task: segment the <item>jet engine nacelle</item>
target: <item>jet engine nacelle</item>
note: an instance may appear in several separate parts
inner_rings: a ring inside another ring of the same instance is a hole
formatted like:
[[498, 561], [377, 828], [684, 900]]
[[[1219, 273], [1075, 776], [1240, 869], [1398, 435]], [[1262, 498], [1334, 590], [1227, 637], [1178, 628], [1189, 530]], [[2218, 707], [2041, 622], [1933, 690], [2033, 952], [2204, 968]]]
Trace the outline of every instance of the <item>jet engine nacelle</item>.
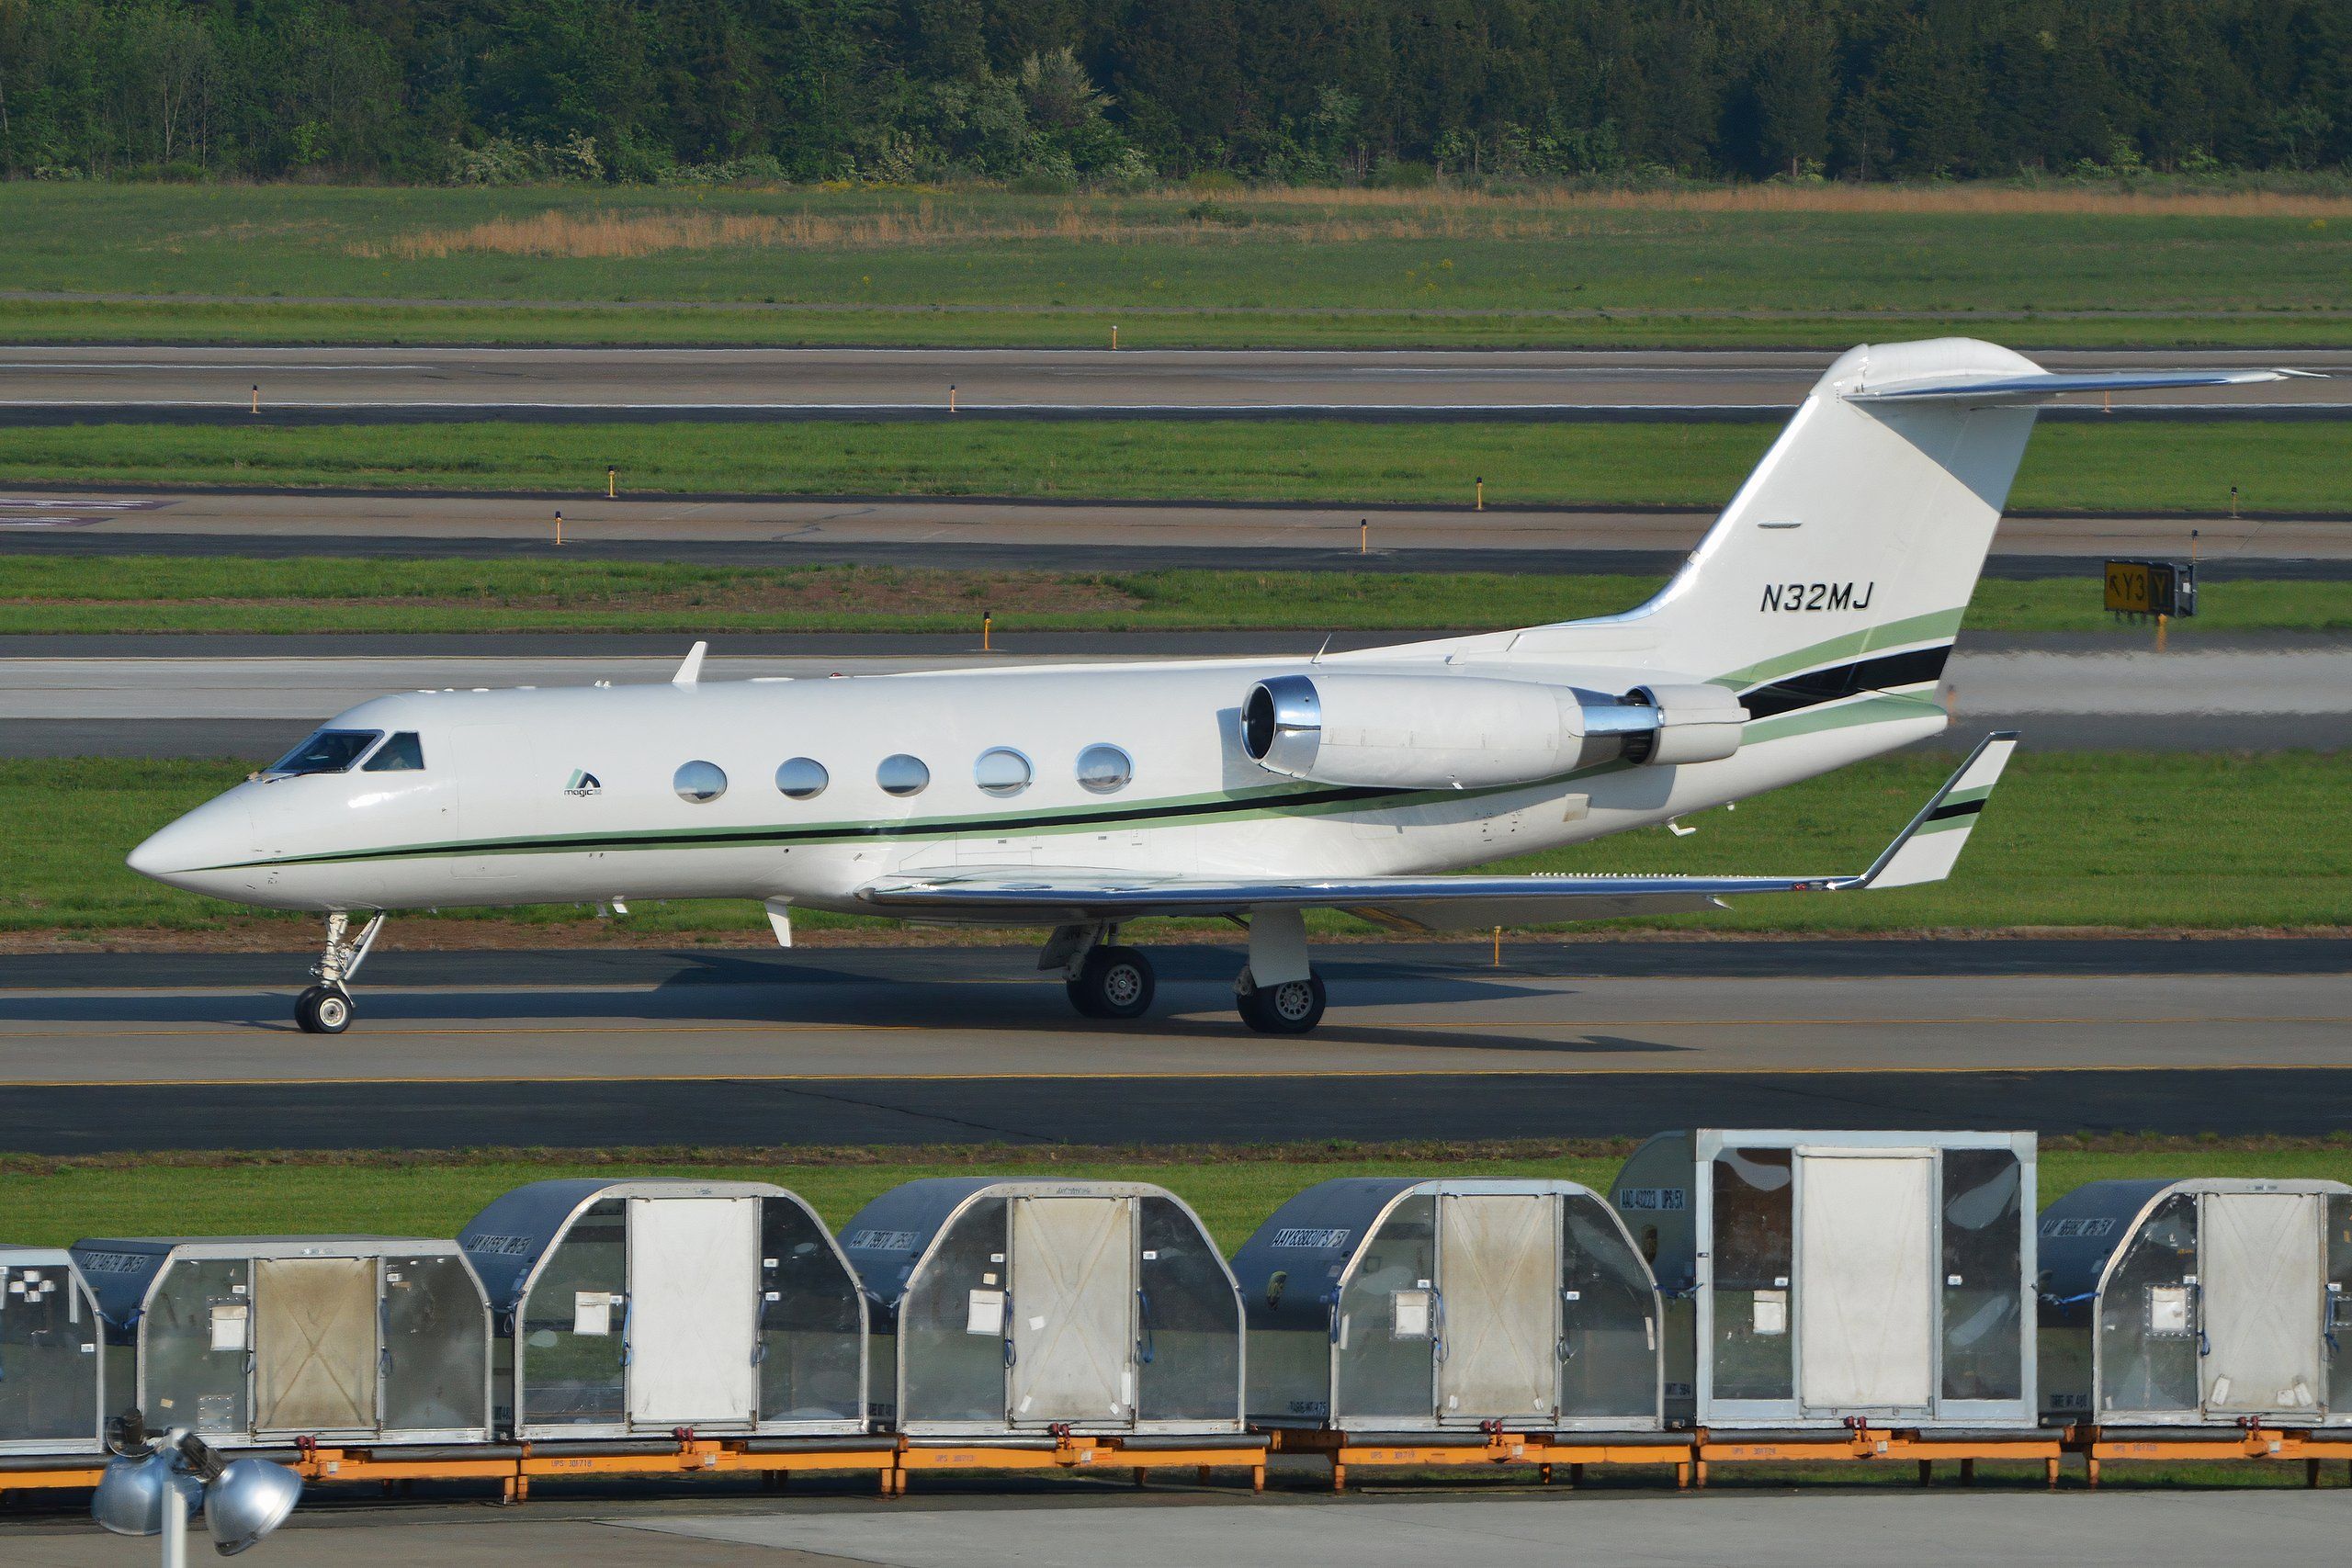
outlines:
[[1653, 685], [1634, 688], [1620, 700], [1622, 706], [1647, 713], [1648, 744], [1628, 743], [1627, 759], [1644, 764], [1668, 765], [1727, 759], [1738, 750], [1749, 715], [1732, 691], [1714, 685]]
[[1269, 678], [1250, 690], [1241, 709], [1242, 746], [1260, 766], [1283, 776], [1334, 784], [1416, 788], [1473, 787], [1530, 784], [1612, 760], [1667, 764], [1717, 760], [1736, 751], [1747, 714], [1731, 693], [1706, 686], [1641, 688], [1622, 697], [1583, 689], [1492, 678], [1321, 671]]

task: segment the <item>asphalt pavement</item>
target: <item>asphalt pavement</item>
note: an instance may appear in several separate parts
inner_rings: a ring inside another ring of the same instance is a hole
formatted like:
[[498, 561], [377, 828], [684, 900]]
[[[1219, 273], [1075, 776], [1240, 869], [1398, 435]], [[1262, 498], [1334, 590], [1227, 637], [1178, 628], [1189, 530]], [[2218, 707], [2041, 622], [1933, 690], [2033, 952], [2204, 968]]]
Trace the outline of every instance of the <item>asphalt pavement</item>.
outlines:
[[[81, 420], [358, 422], [476, 418], [588, 420], [1021, 417], [1576, 418], [1777, 418], [1802, 398], [1835, 355], [1822, 351], [1253, 351], [630, 347], [225, 347], [60, 345], [0, 347], [0, 424]], [[2241, 389], [2120, 394], [2082, 405], [2091, 413], [2337, 417], [2352, 411], [2352, 380], [2290, 379]], [[2339, 350], [2051, 352], [2035, 356], [2052, 370], [2285, 364], [2321, 371], [2352, 369], [2352, 352]]]
[[[1749, 1482], [1721, 1465], [1708, 1491], [1679, 1493], [1646, 1470], [1629, 1482], [1596, 1466], [1586, 1486], [1536, 1490], [1509, 1472], [1452, 1485], [1380, 1484], [1345, 1498], [1316, 1495], [1307, 1475], [1285, 1482], [1278, 1463], [1275, 1487], [1261, 1496], [1236, 1495], [1228, 1471], [1205, 1485], [1163, 1472], [1147, 1492], [1117, 1475], [926, 1477], [910, 1496], [886, 1502], [863, 1495], [870, 1478], [803, 1475], [785, 1500], [707, 1478], [660, 1498], [616, 1500], [540, 1480], [528, 1507], [416, 1502], [316, 1497], [261, 1549], [284, 1568], [429, 1561], [440, 1568], [1194, 1568], [1204, 1562], [1266, 1560], [1307, 1568], [1425, 1568], [1433, 1562], [1474, 1561], [1489, 1568], [1551, 1568], [1587, 1562], [1639, 1568], [1808, 1568], [1861, 1551], [1928, 1568], [1999, 1568], [2062, 1562], [2075, 1568], [2197, 1568], [2245, 1556], [2250, 1541], [2281, 1561], [2326, 1562], [2339, 1554], [2345, 1501], [2337, 1489], [2135, 1487], [2119, 1465], [2102, 1492], [2043, 1493], [1988, 1464], [1981, 1485], [1968, 1491], [1876, 1484], [1859, 1490]], [[21, 1519], [0, 1534], [0, 1568], [97, 1568], [124, 1562], [127, 1544], [106, 1536], [76, 1510]]]
[[[685, 637], [261, 637], [225, 635], [0, 637], [0, 756], [238, 756], [263, 761], [283, 753], [317, 721], [387, 691], [666, 682], [684, 652]], [[1990, 728], [2020, 728], [2040, 749], [2174, 750], [2338, 749], [2352, 744], [2352, 644], [2329, 635], [2219, 637], [2205, 645], [2180, 637], [2161, 655], [2138, 637], [1967, 638], [1944, 671], [1953, 726], [1942, 739], [1962, 747]], [[1167, 658], [1306, 657], [1325, 641], [1319, 632], [1009, 634], [1001, 649], [982, 654], [976, 637], [891, 635], [720, 637], [706, 669], [707, 679], [800, 678]], [[1396, 631], [1333, 636], [1334, 649], [1383, 646], [1418, 635]]]
[[[931, 498], [698, 496], [606, 497], [594, 494], [451, 492], [12, 489], [0, 492], [0, 548], [77, 554], [478, 556], [544, 561], [586, 556], [783, 566], [859, 560], [957, 569], [1126, 570], [1160, 567], [1666, 573], [1699, 542], [1715, 514], [1702, 509], [1589, 509], [1519, 506], [1492, 494], [1493, 505], [1329, 505]], [[1993, 546], [1993, 575], [2078, 575], [2093, 580], [2107, 556], [2195, 557], [2207, 577], [2352, 577], [2352, 512], [2291, 515], [2253, 511], [2243, 516], [2015, 513], [2004, 519]]]
[[1238, 951], [1184, 944], [1157, 948], [1161, 998], [1148, 1019], [1114, 1026], [1080, 1019], [1025, 949], [845, 949], [685, 953], [382, 954], [363, 977], [353, 1032], [324, 1042], [294, 1029], [289, 1002], [307, 960], [296, 955], [27, 955], [0, 966], [0, 1146], [53, 1154], [168, 1148], [1132, 1144], [1630, 1135], [1681, 1125], [2011, 1126], [2045, 1130], [2324, 1134], [2352, 1119], [2352, 944], [2342, 942], [1719, 942], [1512, 944], [1498, 968], [1475, 945], [1328, 944], [1317, 951], [1333, 1004], [1316, 1034], [1276, 1042], [1247, 1032], [1230, 1010]]

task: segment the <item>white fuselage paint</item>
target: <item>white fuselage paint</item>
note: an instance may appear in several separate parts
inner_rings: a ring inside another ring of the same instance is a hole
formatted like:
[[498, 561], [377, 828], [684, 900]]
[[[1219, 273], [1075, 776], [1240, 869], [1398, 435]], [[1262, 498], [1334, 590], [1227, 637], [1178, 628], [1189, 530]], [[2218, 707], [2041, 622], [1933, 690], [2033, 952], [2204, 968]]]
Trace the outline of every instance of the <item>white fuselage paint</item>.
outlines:
[[[1445, 872], [1643, 826], [1806, 778], [1938, 732], [1945, 716], [1925, 699], [1875, 717], [1758, 738], [1728, 760], [1675, 767], [1611, 767], [1527, 787], [1349, 798], [1268, 773], [1241, 750], [1237, 713], [1255, 681], [1311, 666], [1288, 659], [1053, 667], [844, 678], [401, 694], [359, 704], [327, 728], [420, 735], [424, 770], [254, 778], [198, 808], [141, 845], [133, 865], [176, 886], [245, 903], [314, 911], [709, 897], [777, 900], [820, 909], [857, 909], [856, 890], [889, 874], [969, 866], [1089, 868], [1134, 874], [1329, 877]], [[1331, 659], [1323, 667], [1392, 669], [1442, 678], [1494, 639], [1475, 638]], [[1615, 691], [1657, 673], [1641, 659], [1510, 670], [1512, 676]], [[1115, 744], [1134, 759], [1133, 781], [1113, 795], [1090, 794], [1076, 779], [1077, 754], [1093, 743]], [[1020, 750], [1035, 769], [1031, 786], [1007, 798], [983, 793], [973, 773], [979, 753], [997, 746]], [[921, 794], [894, 798], [876, 784], [876, 764], [894, 752], [920, 757], [932, 775]], [[698, 759], [724, 769], [729, 788], [708, 803], [681, 799], [672, 784], [680, 764]], [[813, 757], [831, 775], [822, 795], [795, 801], [775, 787], [778, 764]], [[569, 788], [575, 771], [594, 776], [594, 792]]]

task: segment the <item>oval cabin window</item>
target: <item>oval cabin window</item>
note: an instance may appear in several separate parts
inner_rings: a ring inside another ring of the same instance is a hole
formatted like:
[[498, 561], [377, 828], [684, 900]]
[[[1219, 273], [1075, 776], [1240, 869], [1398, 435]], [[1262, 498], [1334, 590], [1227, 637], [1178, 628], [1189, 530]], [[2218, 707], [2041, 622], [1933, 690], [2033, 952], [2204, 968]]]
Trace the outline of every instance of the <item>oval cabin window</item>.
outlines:
[[1088, 747], [1080, 753], [1077, 767], [1078, 782], [1089, 792], [1106, 795], [1125, 788], [1132, 781], [1134, 766], [1130, 756], [1119, 747], [1105, 743], [1098, 743]]
[[824, 792], [830, 783], [828, 771], [815, 760], [797, 756], [780, 765], [775, 773], [775, 786], [786, 797], [797, 800], [811, 799]]
[[673, 776], [673, 787], [679, 797], [691, 803], [701, 804], [713, 801], [722, 796], [728, 786], [727, 775], [717, 764], [697, 759], [681, 765]]
[[1019, 751], [1009, 748], [993, 748], [982, 753], [976, 762], [975, 776], [979, 788], [988, 795], [1000, 797], [1014, 795], [1025, 790], [1033, 781], [1034, 772], [1028, 758]]
[[880, 788], [887, 794], [899, 797], [910, 796], [922, 792], [931, 781], [928, 766], [919, 759], [908, 754], [895, 754], [883, 760], [877, 769], [876, 779]]

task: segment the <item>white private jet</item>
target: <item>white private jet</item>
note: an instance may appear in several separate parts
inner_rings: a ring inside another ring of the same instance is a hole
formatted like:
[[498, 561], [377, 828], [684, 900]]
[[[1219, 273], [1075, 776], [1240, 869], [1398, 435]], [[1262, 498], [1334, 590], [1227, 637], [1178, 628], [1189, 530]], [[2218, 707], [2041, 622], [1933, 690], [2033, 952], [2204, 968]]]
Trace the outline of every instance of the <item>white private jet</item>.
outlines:
[[1116, 941], [1122, 924], [1148, 916], [1223, 916], [1248, 927], [1237, 1007], [1254, 1030], [1303, 1033], [1321, 1019], [1325, 987], [1309, 962], [1303, 911], [1330, 907], [1416, 931], [1702, 909], [1737, 894], [1882, 889], [1945, 876], [2015, 743], [1990, 736], [1868, 869], [1850, 874], [1690, 876], [1438, 874], [1731, 803], [1935, 735], [1949, 722], [1936, 690], [2041, 400], [2060, 394], [2272, 381], [2295, 372], [2250, 369], [2060, 375], [1984, 342], [1943, 340], [1853, 349], [1833, 364], [1673, 581], [1640, 608], [1611, 616], [1304, 660], [1199, 660], [806, 680], [700, 681], [701, 643], [669, 684], [395, 694], [345, 711], [270, 769], [160, 829], [128, 858], [133, 870], [175, 886], [246, 904], [325, 913], [325, 953], [296, 1010], [304, 1030], [340, 1033], [354, 1015], [349, 987], [390, 909], [569, 901], [743, 897], [762, 901], [786, 946], [794, 907], [956, 922], [1052, 927], [1040, 960], [1088, 1017], [1134, 1018], [1154, 998], [1148, 959]]

